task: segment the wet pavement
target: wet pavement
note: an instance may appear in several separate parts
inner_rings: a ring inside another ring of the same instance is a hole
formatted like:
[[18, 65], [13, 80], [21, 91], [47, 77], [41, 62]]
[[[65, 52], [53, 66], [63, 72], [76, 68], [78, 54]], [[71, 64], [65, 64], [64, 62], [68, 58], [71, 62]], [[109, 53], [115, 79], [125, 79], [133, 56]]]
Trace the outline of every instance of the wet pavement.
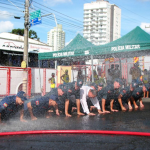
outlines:
[[[71, 118], [65, 117], [64, 115], [58, 116], [52, 115], [49, 119], [41, 118], [35, 121], [31, 121], [29, 118], [27, 123], [22, 123], [17, 120], [10, 120], [7, 125], [0, 127], [0, 132], [19, 131], [42, 130], [100, 130], [123, 131], [146, 132], [150, 132], [150, 99], [143, 99], [145, 108], [141, 110], [140, 109], [136, 110], [129, 111], [123, 112], [121, 111], [109, 114], [103, 114], [94, 116], [77, 116], [75, 112]], [[20, 149], [34, 149], [38, 150], [47, 149], [69, 149], [67, 150], [74, 149], [102, 149], [100, 148], [113, 150], [120, 149], [118, 150], [134, 149], [132, 150], [150, 149], [150, 137], [130, 136], [110, 135], [76, 134], [48, 134], [46, 135], [26, 135], [8, 136], [4, 136], [0, 137], [0, 149], [17, 149], [17, 147]]]

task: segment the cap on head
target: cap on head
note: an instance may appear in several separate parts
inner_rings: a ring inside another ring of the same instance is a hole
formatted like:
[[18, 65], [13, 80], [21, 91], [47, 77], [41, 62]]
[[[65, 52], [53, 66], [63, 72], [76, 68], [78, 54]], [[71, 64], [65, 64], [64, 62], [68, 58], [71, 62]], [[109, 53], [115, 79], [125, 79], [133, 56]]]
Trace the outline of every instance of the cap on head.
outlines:
[[94, 90], [98, 90], [98, 86], [94, 83], [91, 83], [91, 87], [92, 86], [96, 89]]
[[99, 83], [98, 86], [103, 87], [104, 86], [103, 83]]
[[77, 81], [77, 85], [78, 87], [82, 87], [83, 83], [83, 80], [79, 79]]
[[28, 99], [24, 96], [25, 94], [25, 92], [23, 91], [19, 91], [16, 96], [20, 98], [21, 98], [22, 101], [24, 101]]
[[115, 80], [117, 83], [118, 81], [121, 86], [123, 83], [121, 79], [120, 78], [116, 78]]
[[62, 90], [64, 92], [68, 91], [67, 90], [67, 89], [66, 85], [61, 84], [61, 85], [58, 86], [58, 88]]

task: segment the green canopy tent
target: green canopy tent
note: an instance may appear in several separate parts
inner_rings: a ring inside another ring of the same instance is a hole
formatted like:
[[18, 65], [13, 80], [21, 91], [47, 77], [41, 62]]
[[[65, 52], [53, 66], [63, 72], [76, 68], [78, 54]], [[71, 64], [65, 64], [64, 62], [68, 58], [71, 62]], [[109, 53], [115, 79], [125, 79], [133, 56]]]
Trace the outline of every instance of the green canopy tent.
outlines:
[[43, 60], [50, 59], [56, 60], [64, 58], [68, 58], [67, 59], [75, 57], [76, 59], [80, 58], [91, 59], [91, 55], [92, 55], [94, 59], [105, 58], [113, 57], [120, 58], [136, 57], [145, 55], [150, 54], [150, 35], [139, 27], [137, 25], [137, 27], [122, 37], [114, 41], [104, 45], [96, 46], [95, 46], [84, 38], [79, 34], [63, 49], [61, 51], [49, 52], [43, 53], [39, 53], [38, 58], [39, 60]]
[[[92, 55], [92, 47], [94, 47], [94, 45], [79, 34], [77, 34], [77, 35], [67, 46], [62, 49], [63, 50], [50, 52], [39, 53], [38, 56], [39, 61], [42, 60], [50, 60], [48, 59], [55, 60], [60, 60], [60, 59], [64, 61], [69, 61], [80, 60], [84, 58], [84, 60], [88, 60], [91, 59], [93, 60], [91, 53]], [[55, 70], [56, 68], [56, 62], [55, 64]], [[93, 69], [93, 64], [92, 66], [92, 71]], [[93, 79], [93, 75], [92, 76], [92, 81]], [[92, 73], [93, 74], [93, 70]], [[40, 62], [39, 63], [40, 65]], [[39, 67], [40, 69], [40, 66]]]
[[150, 35], [139, 27], [137, 25], [137, 27], [124, 36], [114, 41], [104, 45], [99, 46], [95, 46], [93, 49], [93, 56], [95, 59], [102, 58], [111, 58], [109, 57], [123, 58], [136, 57], [146, 55], [150, 55]]
[[79, 34], [77, 34], [77, 36], [65, 47], [61, 50], [59, 51], [47, 52], [43, 53], [39, 53], [38, 55], [38, 59], [41, 60], [45, 60], [50, 59], [55, 60], [66, 59], [66, 57], [68, 62], [70, 58], [72, 60], [73, 56], [74, 57], [77, 59], [82, 59], [84, 57], [86, 59], [90, 59], [91, 55], [92, 48], [94, 45]]

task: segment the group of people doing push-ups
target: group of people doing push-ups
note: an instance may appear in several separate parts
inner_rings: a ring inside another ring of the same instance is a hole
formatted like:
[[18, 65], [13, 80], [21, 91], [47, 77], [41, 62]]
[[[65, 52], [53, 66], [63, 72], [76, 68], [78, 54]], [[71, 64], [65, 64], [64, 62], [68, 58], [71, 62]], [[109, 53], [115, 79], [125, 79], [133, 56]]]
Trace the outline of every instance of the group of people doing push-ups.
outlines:
[[[43, 96], [39, 96], [29, 99], [25, 98], [25, 92], [21, 91], [16, 94], [18, 95], [11, 96], [7, 96], [0, 101], [0, 124], [4, 120], [6, 120], [11, 117], [18, 112], [20, 112], [20, 121], [25, 121], [23, 116], [27, 116], [31, 117], [31, 120], [36, 120], [38, 117], [43, 116], [49, 118], [52, 111], [58, 116], [63, 112], [67, 117], [71, 117], [71, 113], [76, 109], [78, 115], [89, 115], [91, 116], [96, 115], [95, 110], [100, 114], [105, 113], [116, 112], [119, 110], [125, 111], [126, 110], [136, 109], [139, 107], [143, 108], [144, 106], [142, 101], [143, 93], [150, 90], [150, 84], [144, 84], [141, 82], [138, 83], [134, 82], [122, 89], [122, 81], [120, 78], [116, 78], [113, 83], [103, 87], [103, 83], [99, 83], [97, 84], [93, 83], [88, 86], [83, 86], [83, 80], [79, 79], [76, 81], [59, 85], [57, 88], [53, 88], [50, 92]], [[136, 104], [139, 99], [139, 106]]]

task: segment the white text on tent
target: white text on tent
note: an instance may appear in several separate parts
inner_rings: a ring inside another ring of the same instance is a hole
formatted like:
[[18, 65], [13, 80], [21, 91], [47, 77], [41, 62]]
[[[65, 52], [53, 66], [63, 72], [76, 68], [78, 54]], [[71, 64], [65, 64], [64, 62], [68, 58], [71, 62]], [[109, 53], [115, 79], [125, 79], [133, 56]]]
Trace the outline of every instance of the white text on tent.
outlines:
[[111, 47], [111, 51], [118, 51], [128, 49], [140, 49], [140, 45], [127, 45], [123, 46]]

